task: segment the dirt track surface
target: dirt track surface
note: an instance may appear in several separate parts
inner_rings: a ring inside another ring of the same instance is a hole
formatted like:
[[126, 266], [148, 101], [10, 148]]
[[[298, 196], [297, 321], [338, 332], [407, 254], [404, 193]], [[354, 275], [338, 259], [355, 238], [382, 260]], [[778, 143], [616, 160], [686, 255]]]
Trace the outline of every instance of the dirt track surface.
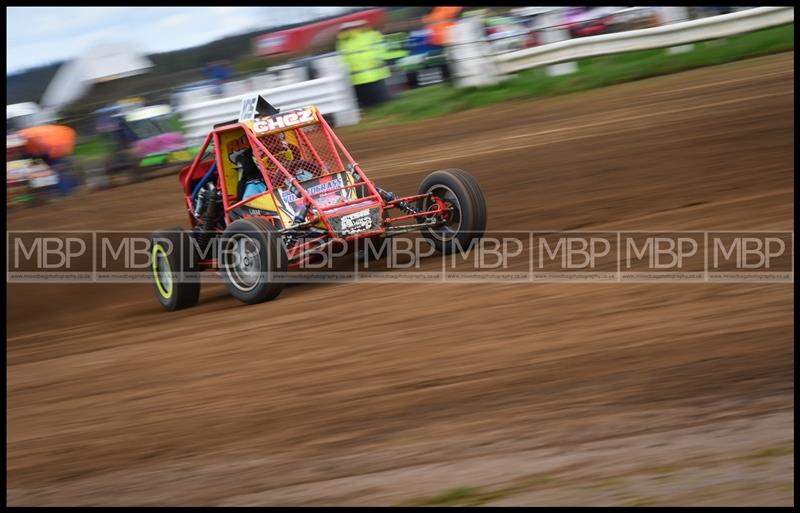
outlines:
[[[9, 284], [7, 293], [8, 505], [215, 505], [390, 504], [419, 501], [457, 487], [481, 487], [463, 502], [548, 505], [661, 504], [794, 505], [793, 289], [791, 284], [433, 284], [328, 284], [291, 286], [273, 303], [243, 307], [217, 283], [204, 287], [198, 307], [170, 314], [162, 312], [148, 284]], [[787, 53], [552, 99], [511, 103], [450, 117], [365, 133], [343, 131], [342, 138], [361, 165], [385, 188], [411, 194], [429, 170], [462, 166], [477, 176], [487, 196], [491, 230], [793, 230], [794, 55]], [[186, 223], [176, 179], [168, 177], [68, 200], [47, 208], [9, 214], [9, 229], [151, 229]]]

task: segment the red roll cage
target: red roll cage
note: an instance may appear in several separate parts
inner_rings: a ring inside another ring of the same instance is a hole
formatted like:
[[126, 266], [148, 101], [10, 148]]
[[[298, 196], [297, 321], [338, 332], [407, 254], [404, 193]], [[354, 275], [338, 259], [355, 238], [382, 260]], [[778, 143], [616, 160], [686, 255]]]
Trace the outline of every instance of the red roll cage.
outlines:
[[[317, 163], [323, 172], [313, 178], [318, 180], [350, 172], [353, 179], [351, 183], [318, 192], [310, 192], [259, 138], [253, 128], [258, 123], [274, 124], [276, 118], [289, 116], [301, 110], [290, 111], [279, 116], [266, 116], [251, 122], [233, 122], [215, 126], [206, 138], [193, 162], [182, 170], [179, 177], [184, 189], [187, 209], [193, 228], [201, 222], [195, 213], [192, 195], [192, 183], [205, 175], [212, 165], [216, 163], [216, 180], [221, 191], [226, 226], [232, 222], [231, 212], [261, 197], [272, 196], [289, 184], [302, 200], [305, 220], [289, 226], [276, 227], [281, 234], [307, 229], [322, 224], [326, 233], [299, 244], [286, 247], [290, 261], [300, 259], [311, 250], [328, 243], [410, 232], [433, 223], [432, 216], [440, 216], [450, 209], [440, 200], [432, 196], [431, 208], [422, 212], [410, 206], [428, 195], [420, 194], [399, 198], [379, 188], [370, 180], [339, 139], [321, 114], [312, 107], [315, 115], [313, 123], [268, 131], [260, 137], [292, 131], [299, 144], [302, 156]], [[246, 143], [253, 152], [254, 160], [267, 187], [264, 192], [237, 200], [235, 192], [229, 191], [225, 174], [226, 166], [230, 166], [222, 147], [222, 140], [232, 132], [243, 133]], [[380, 223], [367, 231], [348, 235], [338, 234], [331, 223], [333, 218], [364, 210], [378, 208]], [[320, 197], [344, 190], [362, 190], [360, 197], [328, 204], [319, 201]], [[328, 147], [325, 156], [302, 129], [317, 123]], [[203, 159], [210, 144], [214, 144], [214, 160]], [[398, 208], [406, 212], [394, 217], [387, 217], [386, 212]], [[270, 162], [275, 169], [268, 169], [264, 161]], [[401, 225], [396, 223], [413, 220], [417, 222]], [[211, 261], [205, 265], [215, 266], [215, 262]], [[274, 224], [274, 218], [266, 217]]]

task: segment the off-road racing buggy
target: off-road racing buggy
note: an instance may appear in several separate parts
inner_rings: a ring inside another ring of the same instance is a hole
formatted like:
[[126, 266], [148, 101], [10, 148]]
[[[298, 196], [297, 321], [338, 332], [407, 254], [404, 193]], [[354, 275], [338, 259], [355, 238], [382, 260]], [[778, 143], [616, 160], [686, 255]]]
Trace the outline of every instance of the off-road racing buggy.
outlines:
[[[282, 291], [288, 270], [299, 268], [323, 248], [352, 241], [381, 243], [398, 234], [419, 231], [438, 252], [448, 253], [483, 235], [487, 217], [484, 195], [475, 179], [463, 170], [451, 169], [432, 172], [422, 181], [417, 194], [401, 198], [377, 186], [365, 175], [315, 106], [281, 112], [259, 96], [243, 99], [239, 119], [216, 125], [206, 138], [193, 162], [179, 173], [192, 229], [171, 228], [152, 234], [151, 262], [157, 299], [166, 310], [177, 310], [197, 303], [200, 289], [199, 273], [204, 270], [217, 271], [233, 296], [249, 305], [273, 299]], [[253, 182], [263, 181], [261, 192], [245, 194], [246, 187]]]

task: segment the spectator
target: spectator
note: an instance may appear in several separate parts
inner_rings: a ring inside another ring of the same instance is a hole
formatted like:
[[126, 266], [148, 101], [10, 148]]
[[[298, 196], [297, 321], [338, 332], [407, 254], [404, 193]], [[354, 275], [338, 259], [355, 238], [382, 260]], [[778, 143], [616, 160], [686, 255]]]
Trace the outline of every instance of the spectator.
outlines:
[[342, 29], [337, 36], [336, 49], [342, 56], [350, 72], [351, 80], [354, 85], [359, 105], [363, 107], [370, 107], [387, 101], [391, 98], [386, 80], [392, 75], [385, 61], [386, 52], [383, 35], [378, 31], [367, 26], [365, 22], [360, 20], [343, 24]]
[[58, 176], [58, 190], [61, 196], [66, 196], [76, 184], [74, 180], [72, 171], [68, 156], [74, 151], [76, 134], [72, 128], [61, 125], [41, 125], [18, 131], [20, 136], [25, 139], [25, 150], [31, 158], [38, 158], [44, 161]]
[[228, 61], [224, 60], [219, 61], [214, 61], [207, 64], [206, 71], [211, 80], [213, 80], [215, 87], [215, 95], [222, 95], [223, 92], [222, 87], [226, 81], [232, 76]]

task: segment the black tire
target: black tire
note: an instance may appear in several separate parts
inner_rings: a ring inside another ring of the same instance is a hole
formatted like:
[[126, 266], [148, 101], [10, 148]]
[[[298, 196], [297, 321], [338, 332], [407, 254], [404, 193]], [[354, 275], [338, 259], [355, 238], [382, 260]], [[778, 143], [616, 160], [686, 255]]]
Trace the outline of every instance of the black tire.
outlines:
[[174, 227], [156, 232], [151, 237], [152, 246], [151, 257], [155, 294], [161, 305], [168, 311], [173, 311], [193, 306], [199, 301], [200, 286], [199, 273], [191, 268], [190, 247], [190, 234], [178, 227]]
[[[255, 304], [274, 299], [281, 293], [285, 283], [273, 280], [273, 273], [286, 274], [288, 267], [288, 260], [284, 246], [272, 223], [260, 218], [248, 218], [235, 221], [229, 225], [223, 234], [220, 248], [219, 263], [220, 273], [231, 295], [247, 304]], [[232, 256], [241, 249], [238, 257]]]
[[[480, 187], [474, 177], [461, 169], [447, 169], [433, 172], [424, 179], [420, 186], [418, 194], [434, 193], [455, 208], [450, 222], [446, 225], [422, 229], [422, 234], [440, 253], [449, 253], [458, 247], [466, 249], [472, 240], [480, 238], [483, 234], [487, 221], [487, 213], [485, 199]], [[432, 202], [425, 198], [421, 198], [418, 203], [418, 208], [423, 211], [432, 209]]]

